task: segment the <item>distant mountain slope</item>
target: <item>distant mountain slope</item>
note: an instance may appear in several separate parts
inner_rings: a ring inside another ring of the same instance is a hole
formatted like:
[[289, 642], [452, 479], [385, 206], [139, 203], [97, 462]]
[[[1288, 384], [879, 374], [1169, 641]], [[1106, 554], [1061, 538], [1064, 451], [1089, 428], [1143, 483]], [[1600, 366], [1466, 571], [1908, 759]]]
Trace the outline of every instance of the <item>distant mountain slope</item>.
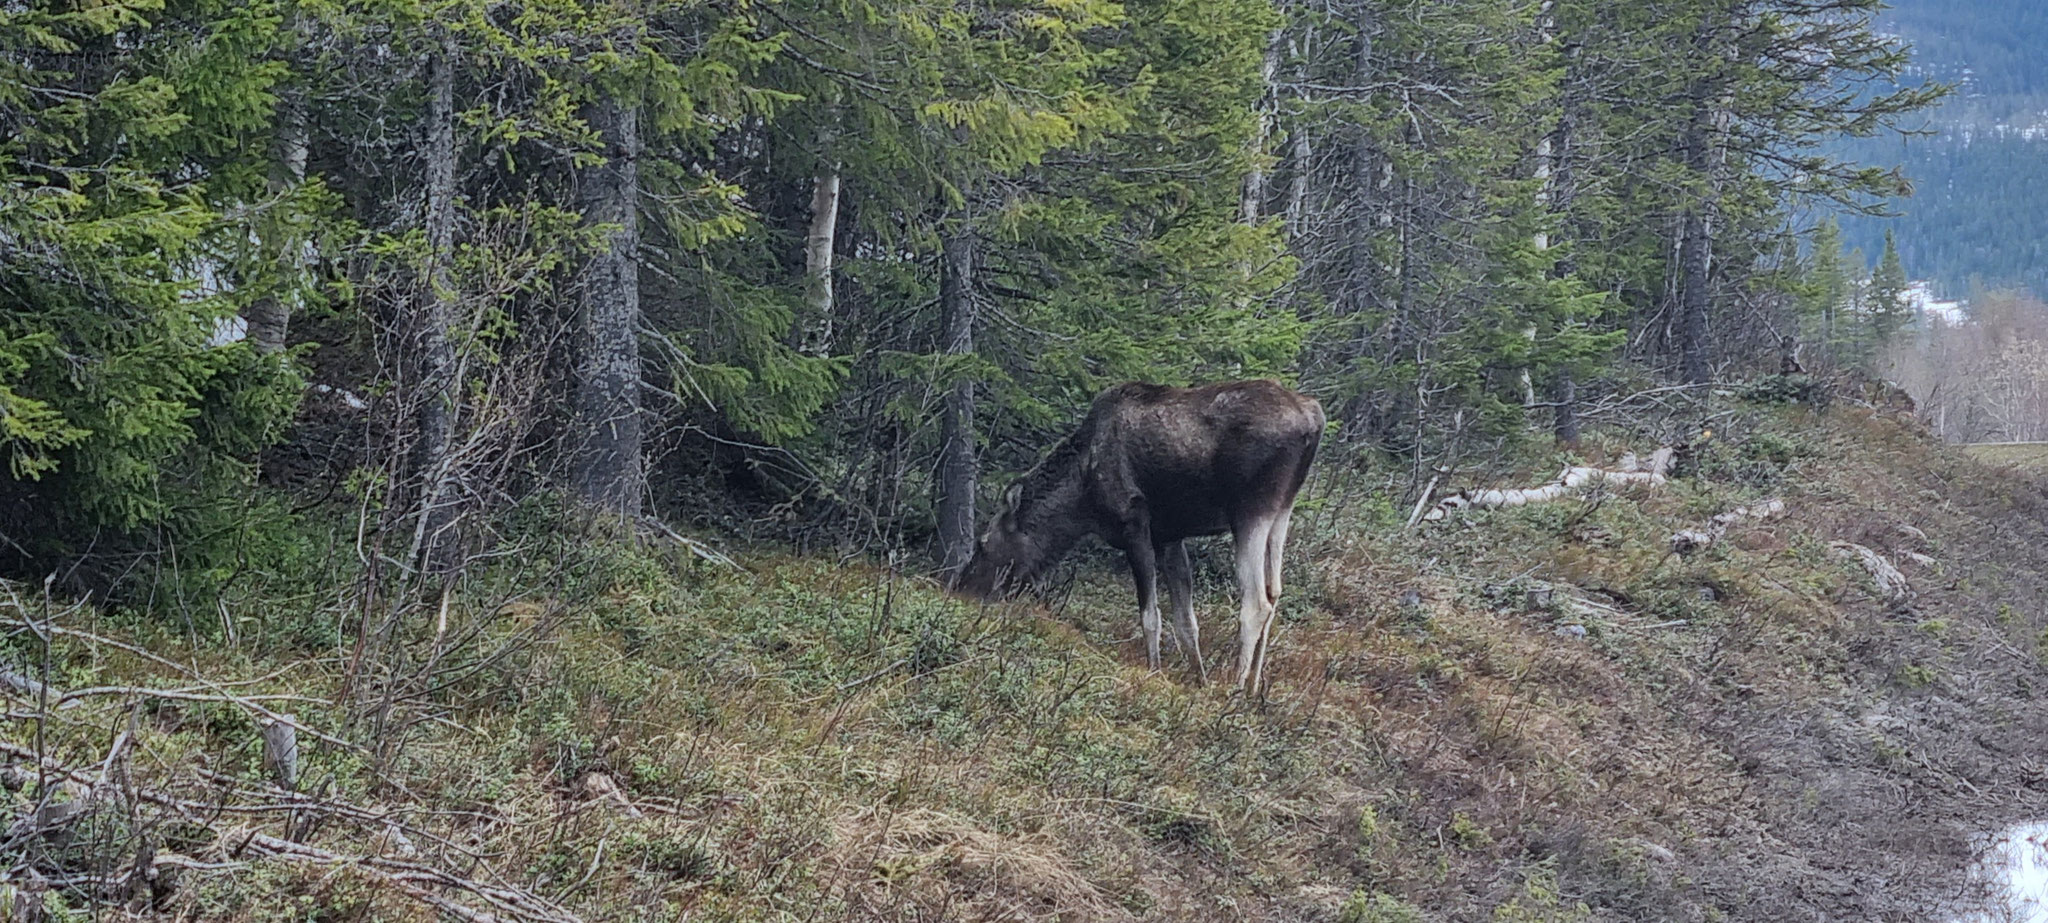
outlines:
[[1844, 221], [1845, 240], [1874, 262], [1886, 227], [1894, 228], [1903, 262], [1912, 277], [1931, 279], [1944, 295], [1965, 296], [1974, 283], [1992, 287], [2023, 287], [2048, 298], [2048, 141], [2039, 134], [1966, 132], [1956, 131], [1937, 137], [1865, 142], [1855, 154], [1866, 162], [1899, 166], [1917, 187], [1914, 197], [1894, 204], [1901, 216], [1895, 219], [1853, 219]]
[[1906, 38], [1916, 49], [1916, 70], [1936, 79], [1962, 83], [1958, 101], [1945, 108], [1944, 117], [1954, 118], [1967, 112], [1971, 100], [2015, 104], [2024, 108], [2003, 114], [2006, 118], [2024, 111], [2040, 116], [2040, 105], [2031, 105], [2048, 96], [2048, 66], [2042, 60], [2042, 49], [2048, 41], [2048, 5], [2035, 0], [1898, 0], [1879, 17], [1884, 29]]
[[1930, 79], [1957, 84], [1957, 93], [1927, 120], [1932, 137], [1871, 139], [1850, 144], [1846, 150], [1865, 163], [1900, 167], [1916, 186], [1916, 196], [1898, 203], [1899, 219], [1851, 219], [1844, 226], [1846, 240], [1874, 259], [1887, 226], [1894, 229], [1909, 273], [1934, 280], [1946, 294], [1963, 295], [1973, 283], [1995, 286], [2023, 286], [2048, 297], [2048, 63], [2040, 50], [2048, 46], [2048, 5], [2037, 0], [1899, 0], [1880, 17], [1884, 28], [1914, 45], [1915, 63], [1907, 80]]

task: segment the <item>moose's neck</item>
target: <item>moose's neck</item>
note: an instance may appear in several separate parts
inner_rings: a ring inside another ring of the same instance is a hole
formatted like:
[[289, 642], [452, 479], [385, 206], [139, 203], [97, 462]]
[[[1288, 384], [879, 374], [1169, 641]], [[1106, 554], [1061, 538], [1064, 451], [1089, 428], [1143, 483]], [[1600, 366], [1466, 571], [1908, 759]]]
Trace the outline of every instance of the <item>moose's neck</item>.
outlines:
[[1084, 536], [1094, 529], [1095, 524], [1088, 509], [1079, 446], [1063, 443], [1037, 467], [1027, 474], [1024, 487], [1028, 499], [1020, 515], [1020, 529], [1031, 538], [1032, 560], [1019, 562], [1018, 571], [1033, 576], [1059, 560]]
[[1048, 563], [1063, 555], [1095, 526], [1087, 511], [1081, 482], [1077, 477], [1059, 483], [1052, 494], [1040, 500], [1031, 512], [1029, 531], [1043, 538], [1039, 542], [1048, 556]]

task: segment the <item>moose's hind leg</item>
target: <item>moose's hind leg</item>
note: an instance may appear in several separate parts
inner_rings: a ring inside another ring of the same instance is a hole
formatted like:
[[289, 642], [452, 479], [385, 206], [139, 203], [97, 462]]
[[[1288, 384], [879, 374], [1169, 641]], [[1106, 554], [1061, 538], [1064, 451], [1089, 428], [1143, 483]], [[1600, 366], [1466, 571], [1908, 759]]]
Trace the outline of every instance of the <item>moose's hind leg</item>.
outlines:
[[1239, 634], [1238, 683], [1240, 689], [1248, 691], [1268, 623], [1268, 614], [1272, 609], [1265, 586], [1267, 569], [1267, 547], [1274, 520], [1269, 516], [1245, 517], [1233, 530], [1236, 575], [1241, 598]]
[[1269, 605], [1276, 606], [1282, 593], [1282, 560], [1291, 520], [1291, 507], [1281, 510], [1274, 519], [1266, 544], [1265, 559], [1266, 572], [1265, 591]]

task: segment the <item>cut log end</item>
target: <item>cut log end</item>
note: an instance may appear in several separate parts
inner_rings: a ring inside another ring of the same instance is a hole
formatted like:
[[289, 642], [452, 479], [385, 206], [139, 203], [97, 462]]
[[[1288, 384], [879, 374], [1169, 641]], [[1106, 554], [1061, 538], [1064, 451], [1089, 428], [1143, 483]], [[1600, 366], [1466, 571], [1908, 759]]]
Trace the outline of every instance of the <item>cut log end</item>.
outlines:
[[283, 720], [264, 718], [260, 726], [260, 733], [263, 743], [263, 766], [283, 789], [292, 790], [297, 785], [299, 756], [294, 719], [289, 715], [285, 715]]

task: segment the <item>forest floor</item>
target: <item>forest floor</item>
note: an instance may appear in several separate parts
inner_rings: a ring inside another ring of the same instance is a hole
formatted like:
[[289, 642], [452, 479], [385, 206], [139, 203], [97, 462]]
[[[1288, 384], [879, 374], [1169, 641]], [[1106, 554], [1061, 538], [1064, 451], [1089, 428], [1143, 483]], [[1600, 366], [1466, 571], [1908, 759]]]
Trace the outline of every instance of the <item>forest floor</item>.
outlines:
[[[1128, 584], [1104, 554], [1083, 555], [1051, 597], [982, 608], [949, 600], [926, 579], [859, 562], [739, 552], [735, 569], [673, 549], [601, 548], [543, 536], [446, 599], [361, 634], [364, 605], [347, 584], [276, 582], [190, 622], [65, 605], [18, 584], [0, 602], [8, 716], [0, 741], [12, 814], [80, 805], [9, 828], [10, 890], [101, 914], [217, 921], [482, 920], [1248, 920], [1253, 921], [1938, 920], [1971, 897], [1974, 837], [2048, 812], [2048, 489], [1926, 440], [1912, 424], [1865, 409], [1738, 405], [1720, 417], [1689, 471], [1665, 484], [1404, 527], [1405, 515], [1339, 488], [1352, 474], [1326, 469], [1300, 511], [1265, 700], [1145, 670]], [[1233, 655], [1224, 549], [1215, 542], [1196, 561], [1212, 668]], [[1787, 507], [1687, 556], [1670, 552], [1671, 534], [1770, 497]], [[265, 772], [264, 723], [298, 725], [295, 793]], [[1593, 463], [1656, 447], [1608, 433], [1578, 456]], [[1561, 466], [1543, 460], [1484, 482], [1535, 485]], [[1855, 547], [1896, 567], [1911, 587], [1886, 591]]]

